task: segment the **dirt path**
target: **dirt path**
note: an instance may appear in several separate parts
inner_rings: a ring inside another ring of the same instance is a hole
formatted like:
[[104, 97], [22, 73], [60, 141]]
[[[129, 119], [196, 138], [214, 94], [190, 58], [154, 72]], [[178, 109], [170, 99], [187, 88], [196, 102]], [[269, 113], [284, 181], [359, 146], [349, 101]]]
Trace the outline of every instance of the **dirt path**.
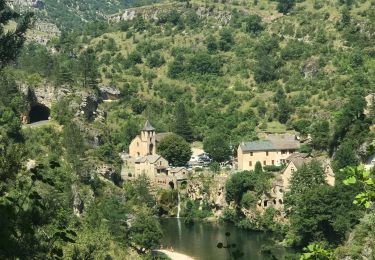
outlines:
[[174, 252], [167, 250], [155, 250], [162, 253], [163, 253], [173, 260], [193, 260], [195, 259], [191, 257], [180, 253]]

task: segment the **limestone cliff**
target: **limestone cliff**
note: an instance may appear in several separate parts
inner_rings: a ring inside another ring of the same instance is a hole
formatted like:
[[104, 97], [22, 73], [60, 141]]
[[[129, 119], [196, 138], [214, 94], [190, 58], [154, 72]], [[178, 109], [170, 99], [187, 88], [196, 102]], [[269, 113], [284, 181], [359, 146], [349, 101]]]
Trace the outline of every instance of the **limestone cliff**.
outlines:
[[158, 20], [158, 18], [161, 13], [165, 13], [169, 11], [175, 10], [179, 12], [183, 12], [189, 10], [194, 10], [199, 18], [210, 18], [214, 19], [220, 23], [221, 25], [225, 25], [229, 23], [232, 17], [232, 13], [231, 10], [221, 10], [214, 8], [196, 4], [192, 4], [192, 8], [188, 8], [187, 3], [171, 3], [169, 4], [155, 5], [151, 6], [147, 6], [139, 8], [130, 8], [120, 13], [110, 16], [109, 20], [114, 22], [125, 21], [130, 21], [134, 19], [139, 16], [143, 17], [146, 20]]
[[[47, 83], [37, 87], [32, 87], [25, 84], [21, 84], [19, 88], [21, 92], [26, 98], [28, 110], [30, 110], [33, 106], [38, 105], [42, 105], [50, 109], [51, 109], [54, 103], [58, 102], [62, 99], [68, 97], [72, 99], [70, 106], [73, 111], [77, 117], [83, 117], [90, 121], [98, 120], [100, 121], [104, 120], [106, 116], [105, 112], [98, 109], [98, 105], [103, 101], [102, 98], [92, 91], [85, 90], [81, 90], [77, 91], [67, 87], [57, 87]], [[27, 122], [27, 117], [24, 121]]]
[[227, 206], [225, 198], [225, 187], [226, 177], [216, 176], [212, 178], [193, 178], [188, 182], [186, 190], [186, 196], [190, 199], [194, 201], [201, 201], [199, 202], [207, 201], [213, 209], [213, 213], [216, 217], [220, 217], [222, 213], [223, 208]]

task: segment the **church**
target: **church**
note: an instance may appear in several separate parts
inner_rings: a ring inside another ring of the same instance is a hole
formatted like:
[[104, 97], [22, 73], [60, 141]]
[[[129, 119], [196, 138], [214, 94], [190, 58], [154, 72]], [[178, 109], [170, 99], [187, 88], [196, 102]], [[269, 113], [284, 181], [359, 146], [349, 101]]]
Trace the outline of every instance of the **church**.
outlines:
[[162, 139], [171, 134], [170, 132], [156, 134], [156, 130], [151, 124], [148, 119], [147, 120], [139, 135], [134, 138], [130, 144], [129, 149], [129, 155], [135, 158], [138, 157], [150, 155], [156, 155], [157, 153], [157, 145]]
[[177, 172], [175, 168], [170, 168], [167, 160], [157, 153], [158, 144], [163, 139], [172, 133], [168, 132], [164, 133], [156, 133], [156, 129], [151, 124], [148, 119], [139, 133], [131, 142], [129, 146], [129, 153], [122, 156], [124, 162], [124, 166], [122, 172], [122, 177], [125, 179], [133, 179], [143, 174], [147, 176], [154, 185], [165, 187], [175, 187], [178, 180], [186, 179], [187, 171], [185, 168]]

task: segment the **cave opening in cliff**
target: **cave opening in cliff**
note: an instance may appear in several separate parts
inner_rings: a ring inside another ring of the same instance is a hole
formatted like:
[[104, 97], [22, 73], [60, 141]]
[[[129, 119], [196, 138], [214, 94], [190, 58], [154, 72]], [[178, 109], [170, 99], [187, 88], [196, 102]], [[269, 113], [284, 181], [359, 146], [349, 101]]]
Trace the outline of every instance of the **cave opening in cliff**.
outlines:
[[41, 104], [37, 104], [37, 105], [32, 106], [30, 111], [29, 114], [29, 123], [35, 123], [41, 121], [48, 120], [50, 116], [50, 110], [48, 107]]

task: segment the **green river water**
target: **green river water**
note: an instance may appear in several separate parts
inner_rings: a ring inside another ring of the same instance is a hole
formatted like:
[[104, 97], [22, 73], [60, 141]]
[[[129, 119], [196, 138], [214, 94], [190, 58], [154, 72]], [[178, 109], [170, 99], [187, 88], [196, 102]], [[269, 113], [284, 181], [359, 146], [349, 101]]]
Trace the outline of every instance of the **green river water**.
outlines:
[[[276, 246], [269, 234], [258, 232], [248, 231], [237, 228], [233, 225], [218, 223], [209, 223], [201, 222], [195, 223], [191, 226], [185, 225], [183, 219], [170, 218], [166, 218], [160, 220], [163, 231], [163, 238], [161, 242], [164, 248], [172, 246], [175, 251], [192, 257], [197, 260], [225, 260], [229, 259], [228, 252], [224, 249], [217, 248], [218, 242], [226, 242], [225, 232], [230, 232], [230, 243], [235, 243], [240, 250], [245, 254], [241, 259], [252, 260], [284, 259], [287, 252], [281, 247]], [[272, 247], [272, 253], [274, 257], [270, 254], [260, 252], [265, 247]]]

